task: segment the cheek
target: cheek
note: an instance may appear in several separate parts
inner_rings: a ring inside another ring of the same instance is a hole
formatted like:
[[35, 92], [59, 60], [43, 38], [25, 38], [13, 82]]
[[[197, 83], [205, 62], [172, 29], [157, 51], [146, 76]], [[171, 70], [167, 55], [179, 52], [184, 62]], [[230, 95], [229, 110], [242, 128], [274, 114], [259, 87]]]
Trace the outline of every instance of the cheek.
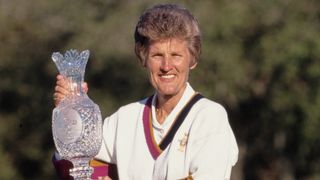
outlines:
[[158, 72], [160, 68], [159, 64], [155, 63], [157, 62], [152, 61], [148, 61], [144, 64], [146, 64], [145, 67], [149, 72], [154, 73]]
[[179, 71], [182, 73], [188, 74], [190, 70], [190, 66], [189, 63], [184, 63], [179, 66]]
[[146, 66], [146, 72], [149, 79], [149, 80], [153, 81], [156, 77], [157, 73], [158, 72], [153, 69], [151, 68], [153, 67]]
[[189, 79], [190, 70], [190, 67], [188, 66], [187, 68], [186, 66], [183, 72], [182, 71], [183, 77], [186, 81]]

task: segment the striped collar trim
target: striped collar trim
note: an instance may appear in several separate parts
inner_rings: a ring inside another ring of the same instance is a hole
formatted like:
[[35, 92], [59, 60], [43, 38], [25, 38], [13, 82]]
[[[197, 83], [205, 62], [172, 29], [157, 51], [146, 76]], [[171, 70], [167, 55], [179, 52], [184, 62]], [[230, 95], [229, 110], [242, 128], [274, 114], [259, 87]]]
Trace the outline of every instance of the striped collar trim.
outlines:
[[152, 124], [152, 116], [151, 109], [153, 96], [149, 97], [147, 100], [143, 113], [143, 121], [144, 131], [146, 139], [146, 142], [150, 152], [154, 160], [155, 158], [155, 161], [158, 157], [166, 148], [172, 141], [176, 133], [186, 117], [188, 113], [194, 104], [203, 97], [203, 96], [197, 93], [195, 93], [189, 100], [178, 114], [176, 117], [169, 130], [159, 144], [159, 146], [155, 140]]

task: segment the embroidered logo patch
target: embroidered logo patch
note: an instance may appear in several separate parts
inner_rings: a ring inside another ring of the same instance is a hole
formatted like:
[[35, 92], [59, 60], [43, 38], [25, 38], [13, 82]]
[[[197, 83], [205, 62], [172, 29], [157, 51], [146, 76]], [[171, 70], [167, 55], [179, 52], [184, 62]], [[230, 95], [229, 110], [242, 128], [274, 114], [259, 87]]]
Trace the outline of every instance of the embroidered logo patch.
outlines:
[[185, 148], [186, 144], [187, 146], [188, 137], [188, 133], [184, 133], [184, 136], [178, 141], [180, 142], [179, 146], [178, 151], [183, 152]]

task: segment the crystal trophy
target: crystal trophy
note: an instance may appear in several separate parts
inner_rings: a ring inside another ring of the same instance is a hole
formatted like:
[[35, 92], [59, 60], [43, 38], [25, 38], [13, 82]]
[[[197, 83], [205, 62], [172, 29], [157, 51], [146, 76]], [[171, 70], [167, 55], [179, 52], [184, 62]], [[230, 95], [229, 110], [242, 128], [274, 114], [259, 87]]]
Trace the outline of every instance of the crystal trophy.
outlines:
[[81, 85], [83, 84], [85, 69], [89, 56], [89, 51], [87, 50], [79, 53], [75, 50], [69, 50], [63, 55], [57, 52], [52, 54], [52, 58], [60, 73], [67, 81], [69, 93], [59, 104], [53, 111], [52, 120], [52, 130], [54, 142], [57, 150], [61, 157], [72, 162], [73, 168], [69, 171], [71, 176], [76, 180], [91, 179], [91, 175], [93, 172], [93, 168], [89, 166], [89, 161], [99, 152], [102, 141], [102, 122], [101, 113], [98, 106], [90, 99], [84, 91]]

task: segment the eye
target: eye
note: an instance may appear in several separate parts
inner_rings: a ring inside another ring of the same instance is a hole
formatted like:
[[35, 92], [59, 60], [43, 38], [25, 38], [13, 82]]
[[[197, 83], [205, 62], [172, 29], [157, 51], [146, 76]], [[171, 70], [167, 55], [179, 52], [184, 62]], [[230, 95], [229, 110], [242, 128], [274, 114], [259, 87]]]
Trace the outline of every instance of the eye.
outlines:
[[154, 58], [159, 58], [163, 57], [163, 54], [159, 53], [158, 53], [151, 54], [151, 57]]
[[175, 57], [182, 57], [182, 55], [178, 53], [172, 53], [172, 56]]

